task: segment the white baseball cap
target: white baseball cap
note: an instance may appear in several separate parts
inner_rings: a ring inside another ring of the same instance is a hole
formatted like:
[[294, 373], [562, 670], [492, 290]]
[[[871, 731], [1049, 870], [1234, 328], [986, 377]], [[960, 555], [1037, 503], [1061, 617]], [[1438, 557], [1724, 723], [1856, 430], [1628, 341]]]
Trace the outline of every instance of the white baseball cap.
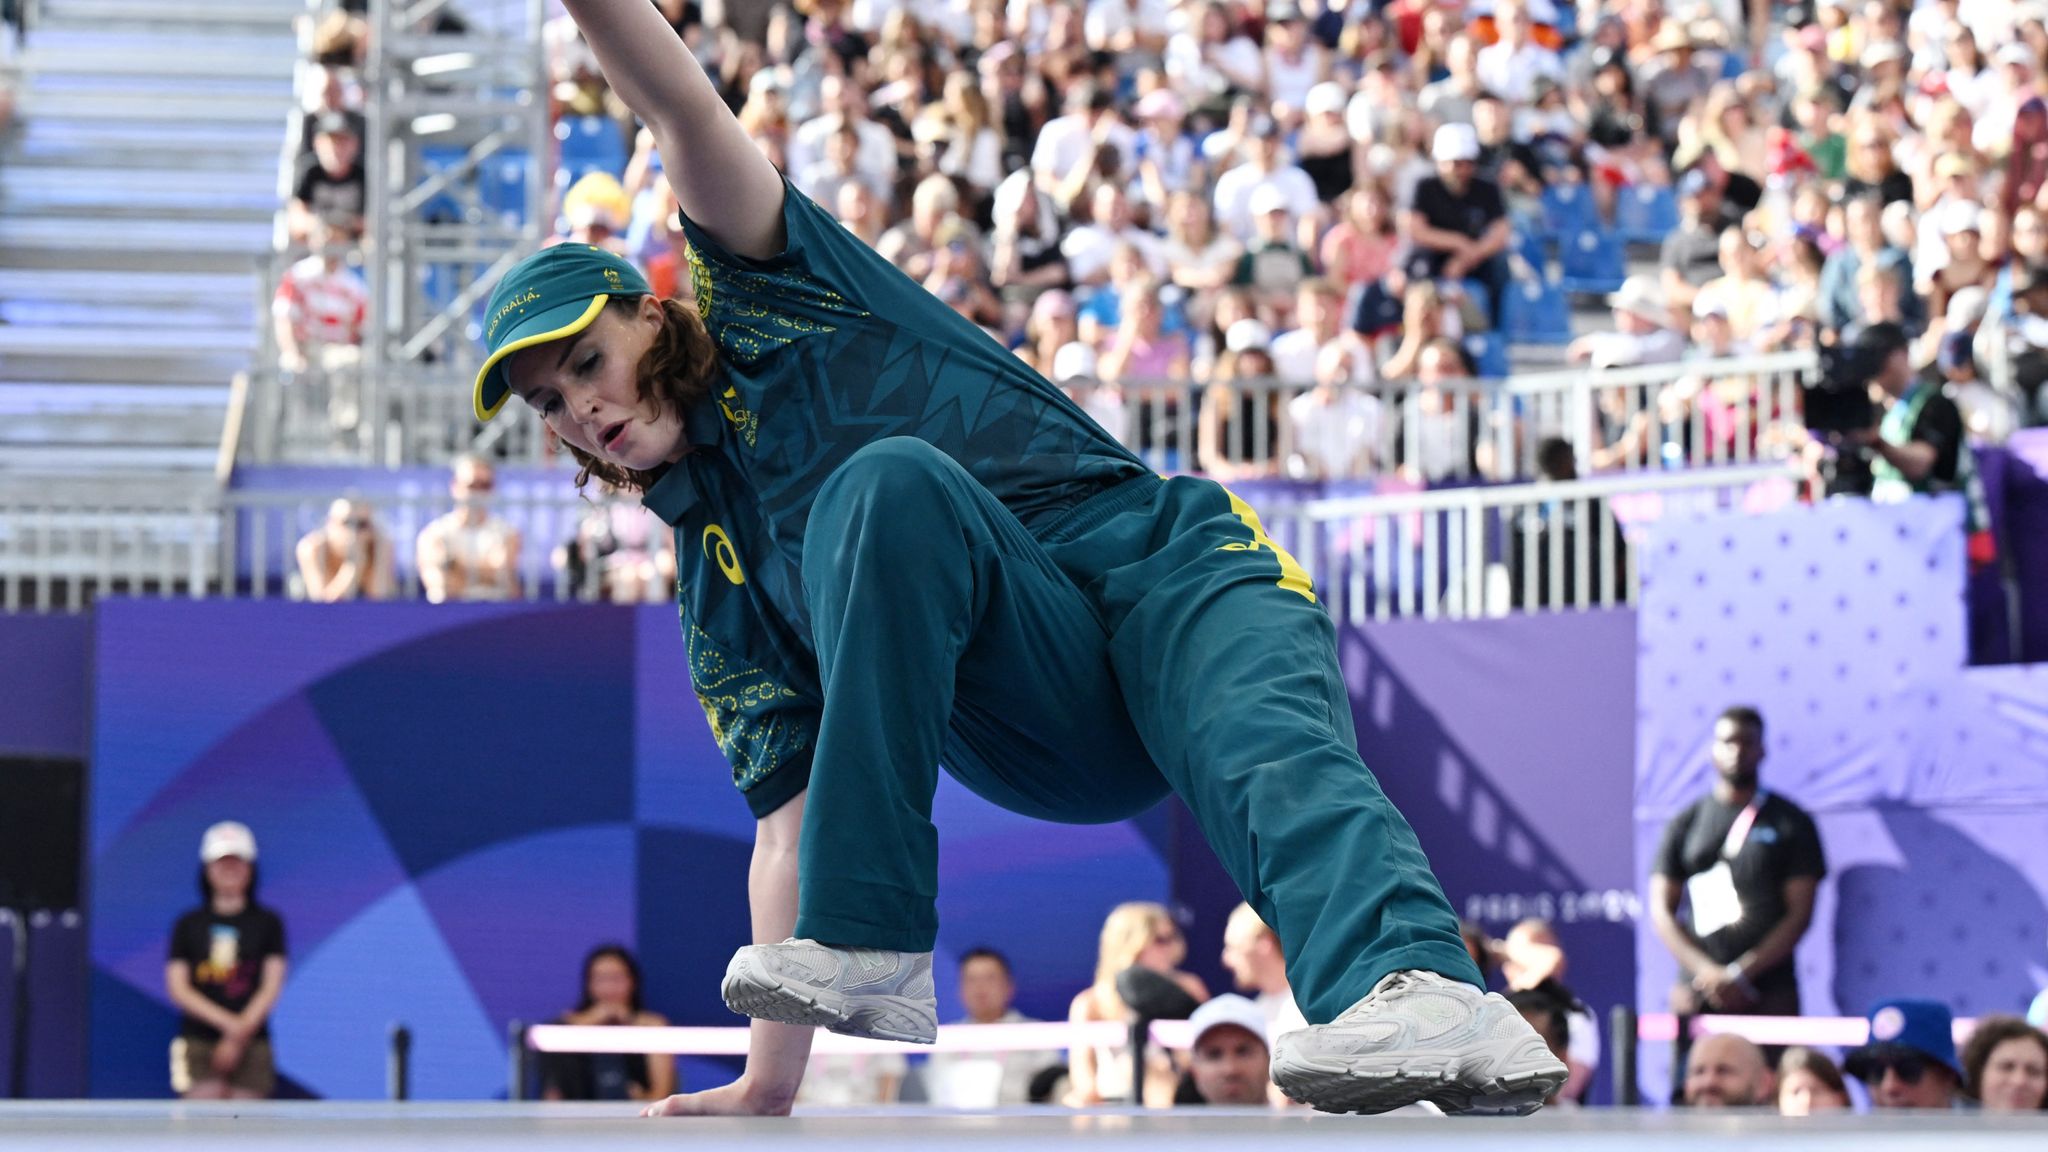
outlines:
[[237, 857], [252, 863], [257, 859], [257, 847], [252, 831], [244, 824], [233, 821], [223, 821], [210, 826], [203, 835], [200, 856], [203, 865], [228, 857]]
[[1217, 1027], [1228, 1025], [1240, 1027], [1255, 1037], [1270, 1050], [1271, 1042], [1266, 1032], [1266, 1022], [1264, 1014], [1254, 1002], [1241, 995], [1227, 993], [1215, 997], [1201, 1005], [1191, 1016], [1192, 1042], [1198, 1045], [1205, 1034]]
[[1336, 114], [1344, 112], [1350, 98], [1343, 86], [1333, 81], [1325, 81], [1316, 84], [1307, 91], [1304, 103], [1304, 110], [1308, 115], [1325, 114]]
[[1433, 139], [1432, 156], [1436, 162], [1451, 162], [1476, 160], [1480, 154], [1480, 148], [1475, 129], [1470, 125], [1460, 123], [1444, 124], [1438, 128]]
[[1095, 379], [1098, 368], [1098, 358], [1094, 349], [1087, 344], [1076, 341], [1064, 344], [1056, 351], [1052, 366], [1052, 377], [1054, 382], [1063, 384], [1076, 379]]
[[1950, 236], [1965, 233], [1982, 231], [1983, 211], [1978, 204], [1967, 201], [1951, 201], [1940, 208], [1939, 225], [1942, 236]]
[[1263, 322], [1253, 318], [1245, 318], [1232, 323], [1225, 334], [1225, 346], [1228, 351], [1236, 353], [1267, 348], [1271, 340], [1271, 332]]
[[1060, 345], [1058, 353], [1053, 353], [1053, 383], [1066, 383], [1071, 379], [1096, 379], [1096, 351], [1078, 340], [1070, 340]]
[[1656, 278], [1646, 275], [1629, 276], [1619, 291], [1610, 295], [1606, 300], [1612, 308], [1649, 319], [1660, 324], [1669, 324], [1669, 307]]
[[1248, 199], [1247, 208], [1250, 214], [1255, 217], [1278, 211], [1288, 211], [1290, 207], [1286, 194], [1276, 185], [1268, 183], [1254, 188]]

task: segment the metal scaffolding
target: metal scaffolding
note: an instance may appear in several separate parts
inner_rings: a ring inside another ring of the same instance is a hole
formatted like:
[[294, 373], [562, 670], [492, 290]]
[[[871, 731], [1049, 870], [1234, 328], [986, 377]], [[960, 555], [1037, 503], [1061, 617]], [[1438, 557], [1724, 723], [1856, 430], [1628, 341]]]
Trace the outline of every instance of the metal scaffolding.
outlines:
[[479, 360], [475, 322], [499, 277], [547, 236], [552, 141], [542, 40], [546, 0], [370, 0], [369, 52], [364, 71], [367, 164], [370, 180], [366, 202], [366, 271], [371, 300], [363, 355], [361, 461], [386, 465], [439, 462], [458, 452], [508, 446], [505, 439], [535, 440], [538, 430], [523, 413], [480, 429], [471, 413], [470, 382]]

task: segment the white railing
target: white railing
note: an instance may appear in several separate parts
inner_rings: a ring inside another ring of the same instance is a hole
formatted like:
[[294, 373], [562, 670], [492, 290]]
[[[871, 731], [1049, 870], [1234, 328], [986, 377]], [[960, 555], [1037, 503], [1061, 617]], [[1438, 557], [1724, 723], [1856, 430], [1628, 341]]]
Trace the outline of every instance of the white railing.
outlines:
[[[1804, 385], [1818, 381], [1819, 360], [1811, 351], [1600, 370], [1576, 369], [1491, 380], [1378, 382], [1319, 394], [1307, 383], [1262, 379], [1222, 386], [1158, 381], [1132, 382], [1085, 399], [1110, 415], [1104, 422], [1158, 471], [1203, 470], [1227, 480], [1278, 478], [1336, 480], [1399, 476], [1422, 482], [1529, 479], [1538, 475], [1539, 448], [1552, 437], [1570, 443], [1581, 472], [1635, 472], [1779, 460], [1796, 451]], [[1331, 437], [1331, 421], [1357, 428], [1369, 444]]]
[[1795, 500], [1804, 474], [1789, 464], [1752, 465], [1495, 487], [1477, 487], [1316, 501], [1263, 513], [1273, 537], [1309, 570], [1324, 605], [1339, 622], [1357, 624], [1400, 617], [1456, 619], [1503, 615], [1512, 611], [1577, 610], [1633, 604], [1639, 587], [1635, 551], [1649, 522], [1733, 507], [1764, 510]]
[[[1398, 617], [1464, 618], [1522, 611], [1613, 606], [1635, 601], [1634, 544], [1649, 521], [1723, 507], [1773, 508], [1796, 497], [1801, 475], [1789, 465], [1743, 465], [1665, 473], [1609, 476], [1561, 483], [1467, 488], [1285, 504], [1283, 494], [1264, 501], [1264, 516], [1276, 540], [1302, 560], [1335, 618], [1354, 623]], [[0, 609], [77, 610], [98, 595], [274, 597], [303, 595], [295, 552], [300, 541], [323, 527], [335, 490], [237, 490], [174, 501], [0, 497]], [[665, 580], [635, 578], [627, 563], [659, 565], [668, 532], [631, 498], [582, 497], [557, 479], [502, 485], [489, 508], [522, 536], [516, 565], [525, 599], [651, 599], [666, 596]], [[453, 506], [445, 491], [420, 487], [393, 493], [351, 494], [369, 513], [392, 559], [399, 597], [421, 593], [414, 548], [421, 529]], [[579, 540], [591, 554], [599, 537], [620, 542], [617, 571], [598, 558], [572, 572], [565, 546]]]
[[[78, 610], [101, 595], [270, 598], [304, 596], [296, 553], [300, 541], [323, 527], [337, 492], [233, 490], [180, 502], [137, 499], [119, 502], [82, 497], [0, 497], [0, 610]], [[582, 567], [583, 582], [572, 585], [565, 545], [587, 539], [586, 522], [602, 517], [612, 528], [638, 529], [649, 553], [665, 546], [666, 530], [633, 499], [580, 496], [562, 483], [505, 486], [489, 508], [518, 531], [522, 544], [515, 565], [524, 599], [595, 599], [621, 595], [622, 582], [609, 580], [600, 559]], [[415, 554], [419, 530], [454, 506], [444, 490], [349, 495], [370, 511], [379, 536], [389, 548], [398, 597], [417, 598], [421, 589]], [[647, 586], [644, 592], [666, 598], [667, 590]]]

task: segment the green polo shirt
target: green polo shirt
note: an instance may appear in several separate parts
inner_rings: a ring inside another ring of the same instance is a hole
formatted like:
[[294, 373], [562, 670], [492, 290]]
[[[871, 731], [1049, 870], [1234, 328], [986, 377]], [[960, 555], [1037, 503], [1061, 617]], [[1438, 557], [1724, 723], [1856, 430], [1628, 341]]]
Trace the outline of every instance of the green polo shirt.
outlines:
[[806, 786], [821, 694], [800, 581], [802, 546], [812, 502], [827, 477], [862, 446], [897, 435], [921, 438], [954, 458], [1030, 528], [1042, 528], [1090, 496], [1147, 471], [1141, 462], [1044, 378], [875, 253], [800, 192], [785, 185], [786, 248], [759, 262], [729, 252], [685, 217], [692, 278], [699, 308], [724, 364], [709, 401], [684, 416], [692, 451], [645, 494], [644, 503], [676, 529], [680, 608], [694, 685], [739, 788], [758, 817], [772, 811]]

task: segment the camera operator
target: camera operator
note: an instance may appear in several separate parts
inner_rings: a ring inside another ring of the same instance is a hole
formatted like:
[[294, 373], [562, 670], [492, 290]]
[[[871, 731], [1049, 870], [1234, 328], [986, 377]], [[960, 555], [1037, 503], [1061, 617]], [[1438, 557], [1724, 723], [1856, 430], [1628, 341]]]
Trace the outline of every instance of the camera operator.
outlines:
[[1940, 386], [1922, 378], [1912, 369], [1910, 337], [1900, 325], [1882, 322], [1867, 326], [1853, 342], [1853, 360], [1869, 382], [1881, 389], [1886, 399], [1884, 413], [1875, 425], [1848, 432], [1847, 441], [1871, 452], [1872, 499], [1901, 502], [1911, 495], [1962, 490], [1969, 475], [1969, 457], [1961, 411]]

